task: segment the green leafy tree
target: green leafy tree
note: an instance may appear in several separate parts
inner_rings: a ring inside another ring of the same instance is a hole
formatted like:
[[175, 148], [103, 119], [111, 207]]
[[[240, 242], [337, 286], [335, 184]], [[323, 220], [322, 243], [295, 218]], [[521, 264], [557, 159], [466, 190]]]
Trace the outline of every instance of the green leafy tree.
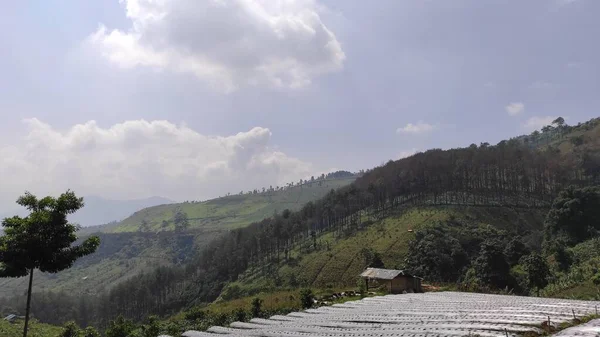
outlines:
[[312, 307], [313, 305], [313, 300], [314, 296], [312, 290], [310, 289], [302, 289], [300, 292], [300, 299], [302, 307], [302, 308], [307, 309]]
[[175, 213], [173, 221], [175, 224], [175, 230], [179, 232], [185, 231], [189, 226], [189, 221], [186, 213], [184, 212], [180, 209], [178, 209]]
[[242, 308], [236, 308], [232, 313], [233, 319], [234, 317], [235, 321], [244, 322], [247, 320], [248, 316], [248, 312]]
[[79, 337], [81, 331], [75, 322], [71, 321], [68, 322], [64, 324], [64, 329], [60, 335], [60, 337]]
[[260, 317], [262, 312], [262, 306], [263, 300], [257, 297], [253, 299], [251, 303], [251, 311], [252, 317]]
[[81, 335], [83, 337], [101, 337], [100, 333], [93, 327], [89, 326], [84, 330], [83, 331]]
[[525, 255], [529, 254], [529, 250], [519, 237], [515, 237], [507, 244], [504, 250], [505, 257], [507, 262], [512, 266], [518, 264], [520, 259]]
[[545, 221], [544, 242], [547, 253], [554, 253], [553, 248], [557, 243], [561, 243], [570, 246], [584, 241], [600, 234], [600, 186], [577, 188], [571, 187], [564, 189], [554, 201]]
[[162, 220], [161, 227], [162, 229], [166, 229], [168, 226], [169, 225], [167, 221], [166, 220]]
[[536, 289], [539, 297], [539, 290], [543, 288], [548, 284], [548, 278], [550, 275], [550, 271], [548, 265], [543, 257], [536, 253], [529, 254], [531, 255], [523, 257], [521, 262], [527, 274], [528, 285], [530, 289]]
[[157, 337], [160, 333], [160, 326], [159, 322], [158, 317], [154, 316], [149, 316], [148, 319], [147, 324], [142, 325], [141, 329], [143, 337]]
[[500, 243], [495, 241], [490, 240], [485, 242], [481, 246], [480, 253], [473, 263], [474, 270], [478, 278], [485, 284], [496, 288], [501, 289], [507, 286], [509, 277], [510, 268], [506, 260]]
[[143, 219], [140, 225], [139, 230], [139, 231], [144, 232], [149, 232], [150, 230], [150, 225], [146, 219]]
[[562, 128], [565, 124], [565, 119], [562, 117], [558, 117], [551, 123], [554, 125], [555, 125], [560, 128], [561, 126]]
[[109, 326], [105, 332], [106, 337], [128, 337], [136, 328], [135, 324], [130, 320], [126, 319], [122, 316], [118, 316], [115, 320], [109, 322]]
[[427, 228], [417, 231], [414, 238], [409, 244], [409, 253], [405, 262], [408, 269], [412, 272], [429, 280], [440, 282], [456, 281], [461, 274], [463, 270], [469, 263], [469, 257], [463, 248], [459, 240], [452, 235], [448, 226], [443, 224], [435, 224]]
[[584, 137], [581, 135], [577, 136], [575, 136], [571, 138], [570, 137], [570, 142], [575, 146], [579, 146], [583, 144], [585, 141]]
[[363, 248], [361, 251], [365, 264], [366, 267], [379, 268], [385, 268], [385, 266], [382, 260], [381, 255], [381, 254], [375, 251], [371, 248]]
[[25, 320], [23, 336], [27, 336], [30, 308], [34, 269], [38, 269], [43, 272], [55, 273], [71, 267], [75, 261], [79, 258], [95, 252], [100, 243], [100, 239], [96, 236], [89, 237], [80, 245], [72, 245], [77, 239], [76, 231], [80, 228], [68, 222], [67, 215], [71, 214], [84, 207], [83, 198], [79, 198], [70, 190], [55, 198], [50, 196], [40, 199], [28, 192], [18, 198], [17, 203], [30, 211], [29, 215], [23, 218], [16, 216], [4, 219], [2, 223], [6, 235], [0, 237], [0, 277], [21, 277], [29, 275], [29, 280]]

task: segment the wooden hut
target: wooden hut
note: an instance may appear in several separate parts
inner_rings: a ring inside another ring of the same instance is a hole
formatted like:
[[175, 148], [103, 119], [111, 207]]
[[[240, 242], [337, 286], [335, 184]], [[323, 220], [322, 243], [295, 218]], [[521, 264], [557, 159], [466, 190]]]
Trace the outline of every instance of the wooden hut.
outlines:
[[390, 294], [399, 294], [405, 292], [422, 292], [421, 283], [422, 278], [409, 274], [407, 271], [400, 270], [373, 268], [367, 268], [360, 276], [364, 279], [368, 291], [370, 283], [375, 283], [380, 285], [384, 283]]

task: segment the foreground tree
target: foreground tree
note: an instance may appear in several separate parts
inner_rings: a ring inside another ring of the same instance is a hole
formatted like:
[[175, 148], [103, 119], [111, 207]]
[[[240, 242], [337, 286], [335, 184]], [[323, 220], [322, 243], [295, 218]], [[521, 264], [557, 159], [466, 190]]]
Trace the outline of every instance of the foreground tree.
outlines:
[[540, 290], [548, 285], [548, 278], [550, 275], [550, 271], [548, 265], [543, 257], [536, 253], [529, 254], [531, 255], [523, 257], [521, 261], [527, 274], [528, 285], [530, 289], [535, 289], [539, 298]]
[[23, 277], [29, 275], [29, 280], [25, 320], [23, 336], [27, 336], [33, 278], [33, 273], [36, 268], [43, 272], [55, 273], [71, 267], [77, 259], [94, 252], [101, 242], [97, 236], [88, 237], [81, 245], [71, 246], [77, 239], [76, 233], [78, 226], [68, 223], [67, 216], [84, 207], [83, 199], [77, 197], [72, 191], [68, 191], [57, 198], [47, 197], [40, 199], [28, 192], [18, 199], [17, 203], [30, 211], [29, 215], [23, 218], [16, 216], [4, 219], [2, 225], [6, 234], [0, 237], [0, 277]]

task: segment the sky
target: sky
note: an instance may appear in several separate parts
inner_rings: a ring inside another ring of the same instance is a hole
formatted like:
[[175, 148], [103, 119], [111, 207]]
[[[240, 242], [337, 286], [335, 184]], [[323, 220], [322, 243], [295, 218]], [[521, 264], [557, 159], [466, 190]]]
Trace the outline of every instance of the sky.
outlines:
[[69, 188], [81, 195], [95, 195], [116, 200], [161, 196], [176, 200], [204, 200], [231, 192], [278, 185], [337, 169], [356, 171], [431, 148], [449, 148], [484, 142], [493, 143], [538, 129], [560, 116], [575, 124], [600, 115], [600, 46], [597, 42], [599, 0], [531, 0], [525, 1], [483, 0], [136, 0], [40, 1], [7, 2], [0, 14], [0, 210], [14, 208], [14, 200], [26, 190], [39, 194], [58, 194]]

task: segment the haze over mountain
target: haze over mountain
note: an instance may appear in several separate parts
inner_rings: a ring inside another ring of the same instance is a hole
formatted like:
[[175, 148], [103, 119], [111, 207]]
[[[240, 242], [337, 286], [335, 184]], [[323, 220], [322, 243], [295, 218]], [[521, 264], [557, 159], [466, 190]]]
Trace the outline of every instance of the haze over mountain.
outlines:
[[[148, 207], [173, 203], [174, 201], [166, 198], [155, 196], [143, 199], [123, 200], [113, 200], [95, 196], [84, 196], [85, 208], [70, 216], [70, 220], [85, 227], [105, 224], [114, 221], [120, 221], [138, 210]], [[0, 213], [0, 218], [9, 217], [15, 215], [24, 216], [29, 213], [23, 208], [16, 208], [11, 205], [12, 211], [4, 211]]]

